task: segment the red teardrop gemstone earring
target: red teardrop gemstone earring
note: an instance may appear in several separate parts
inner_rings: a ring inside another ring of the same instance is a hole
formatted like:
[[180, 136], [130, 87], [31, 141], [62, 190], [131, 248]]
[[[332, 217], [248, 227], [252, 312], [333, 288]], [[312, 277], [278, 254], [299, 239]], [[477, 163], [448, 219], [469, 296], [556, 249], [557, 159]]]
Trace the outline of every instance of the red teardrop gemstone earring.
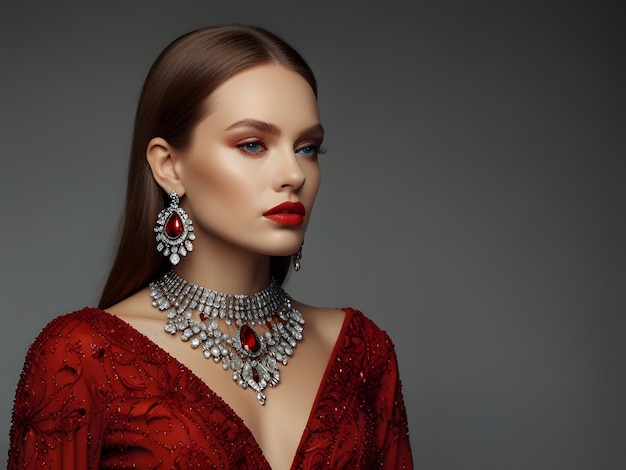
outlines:
[[157, 251], [168, 257], [173, 266], [180, 262], [181, 256], [186, 256], [188, 252], [193, 251], [193, 246], [192, 241], [195, 239], [194, 228], [191, 220], [187, 214], [179, 205], [180, 200], [176, 192], [172, 191], [169, 196], [170, 198], [170, 204], [157, 215], [157, 222], [154, 230], [156, 233]]

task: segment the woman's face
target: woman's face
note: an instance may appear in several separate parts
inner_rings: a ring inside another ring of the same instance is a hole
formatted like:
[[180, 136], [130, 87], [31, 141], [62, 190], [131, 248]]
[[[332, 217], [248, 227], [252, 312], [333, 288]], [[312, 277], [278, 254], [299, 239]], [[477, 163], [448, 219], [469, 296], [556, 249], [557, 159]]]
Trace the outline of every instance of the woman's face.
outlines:
[[275, 64], [265, 64], [246, 69], [230, 78], [214, 91], [207, 101], [208, 112], [195, 129], [188, 147], [181, 151], [176, 163], [184, 191], [183, 205], [194, 222], [197, 240], [196, 245], [214, 240], [231, 244], [253, 252], [277, 256], [290, 255], [297, 251], [302, 241], [319, 185], [320, 173], [317, 157], [323, 138], [316, 98], [309, 84], [297, 73]]

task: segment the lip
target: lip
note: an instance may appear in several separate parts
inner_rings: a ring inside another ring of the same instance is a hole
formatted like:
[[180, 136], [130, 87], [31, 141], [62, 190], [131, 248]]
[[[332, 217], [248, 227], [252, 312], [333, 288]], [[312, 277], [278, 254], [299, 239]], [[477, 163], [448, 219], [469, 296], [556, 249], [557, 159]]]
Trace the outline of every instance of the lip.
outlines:
[[304, 205], [299, 202], [286, 201], [270, 209], [263, 213], [263, 216], [279, 224], [295, 226], [303, 224], [306, 211]]

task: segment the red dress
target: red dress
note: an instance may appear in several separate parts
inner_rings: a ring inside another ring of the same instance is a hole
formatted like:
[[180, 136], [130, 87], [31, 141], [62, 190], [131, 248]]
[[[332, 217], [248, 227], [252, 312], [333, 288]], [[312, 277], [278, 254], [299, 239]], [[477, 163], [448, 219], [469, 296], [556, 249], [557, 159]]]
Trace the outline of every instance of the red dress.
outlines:
[[[16, 394], [10, 438], [8, 469], [38, 468], [71, 469], [155, 468], [166, 469], [174, 468], [271, 469], [252, 434], [238, 415], [196, 375], [149, 339], [115, 316], [95, 308], [86, 309], [54, 319], [41, 333], [29, 350]], [[332, 354], [292, 464], [292, 469], [394, 469], [413, 468], [407, 424], [393, 345], [389, 337], [358, 311], [346, 308], [346, 315], [340, 336]]]

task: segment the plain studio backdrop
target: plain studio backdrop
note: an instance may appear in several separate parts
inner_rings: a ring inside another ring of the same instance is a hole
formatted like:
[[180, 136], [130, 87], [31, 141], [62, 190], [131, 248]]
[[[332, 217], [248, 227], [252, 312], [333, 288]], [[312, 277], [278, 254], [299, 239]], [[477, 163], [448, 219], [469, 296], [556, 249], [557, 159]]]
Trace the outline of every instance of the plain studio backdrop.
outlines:
[[178, 35], [206, 25], [237, 22], [261, 25], [285, 38], [301, 52], [316, 72], [328, 153], [321, 157], [323, 181], [306, 240], [301, 272], [291, 275], [286, 289], [303, 302], [329, 306], [353, 306], [364, 311], [391, 335], [397, 347], [416, 468], [439, 469], [624, 469], [625, 418], [623, 349], [625, 298], [624, 82], [624, 20], [618, 7], [601, 2], [416, 2], [411, 6], [334, 2], [133, 2], [14, 2], [0, 6], [2, 199], [3, 326], [0, 330], [0, 455], [6, 455], [13, 397], [26, 350], [44, 325], [59, 314], [96, 304], [112, 257], [122, 208], [134, 110], [144, 76], [159, 52]]

